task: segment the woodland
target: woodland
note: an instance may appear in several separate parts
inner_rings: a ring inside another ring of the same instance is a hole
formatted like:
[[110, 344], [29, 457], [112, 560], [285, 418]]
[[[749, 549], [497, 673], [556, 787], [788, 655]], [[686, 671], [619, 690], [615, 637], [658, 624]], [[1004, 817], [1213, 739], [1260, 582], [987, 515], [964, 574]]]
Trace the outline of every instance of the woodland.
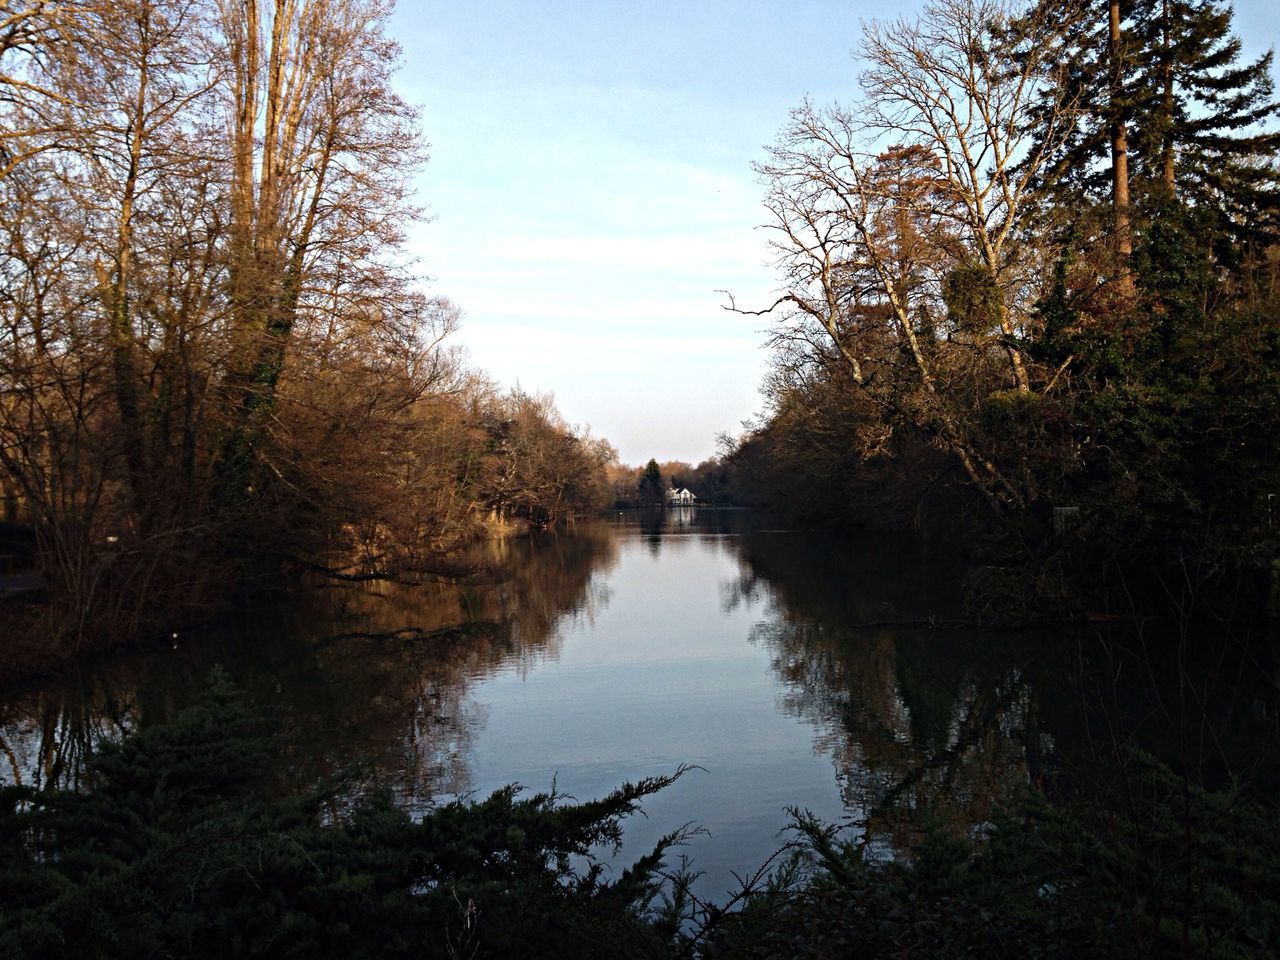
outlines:
[[1205, 608], [1257, 616], [1275, 572], [1280, 482], [1280, 164], [1280, 122], [1271, 52], [1250, 61], [1232, 31], [1230, 4], [1205, 0], [1121, 0], [1010, 5], [992, 0], [938, 0], [917, 20], [870, 24], [864, 31], [860, 96], [846, 104], [799, 106], [760, 166], [784, 291], [772, 306], [731, 305], [745, 313], [773, 317], [774, 363], [763, 416], [724, 451], [738, 502], [774, 505], [816, 522], [895, 527], [962, 542], [1004, 579], [1000, 603], [1029, 595], [1065, 616], [1123, 594], [1129, 609]]
[[[857, 96], [844, 104], [797, 106], [759, 167], [782, 283], [776, 303], [727, 305], [773, 323], [765, 412], [709, 462], [621, 467], [610, 444], [566, 423], [550, 398], [497, 388], [449, 345], [460, 309], [426, 292], [407, 253], [412, 172], [427, 156], [417, 116], [392, 85], [398, 55], [382, 0], [0, 0], [0, 551], [9, 570], [37, 569], [45, 586], [37, 602], [4, 602], [0, 673], [48, 668], [218, 611], [285, 578], [422, 581], [457, 573], [456, 549], [468, 541], [620, 504], [646, 506], [674, 482], [710, 502], [775, 507], [819, 526], [900, 528], [956, 545], [981, 565], [971, 590], [975, 617], [1004, 623], [1098, 612], [1259, 619], [1277, 598], [1280, 518], [1280, 115], [1272, 56], [1245, 57], [1226, 0], [935, 0], [917, 17], [865, 25]], [[330, 777], [299, 795], [281, 785], [294, 757], [261, 709], [217, 671], [197, 705], [96, 751], [77, 790], [0, 787], [0, 954], [16, 957], [92, 956], [1275, 957], [1280, 939], [1280, 860], [1273, 801], [1237, 781], [1198, 785], [1130, 744], [1115, 742], [1089, 802], [1052, 804], [1034, 785], [966, 834], [930, 829], [899, 858], [880, 859], [855, 835], [796, 810], [780, 851], [723, 904], [698, 899], [678, 828], [624, 869], [603, 862], [644, 799], [684, 775], [682, 768], [587, 802], [513, 787], [410, 815], [385, 791]]]
[[427, 155], [417, 116], [391, 86], [399, 48], [384, 32], [390, 6], [380, 2], [240, 2], [203, 0], [33, 1], [0, 4], [0, 474], [4, 499], [3, 553], [9, 568], [41, 573], [47, 601], [20, 609], [3, 657], [18, 671], [211, 616], [236, 597], [291, 572], [352, 580], [431, 575], [467, 539], [556, 522], [572, 513], [609, 506], [605, 468], [617, 458], [610, 444], [564, 422], [550, 397], [499, 389], [450, 346], [460, 310], [425, 289], [406, 251], [406, 229], [421, 216], [410, 195], [410, 177]]
[[40, 572], [48, 602], [22, 611], [31, 647], [5, 656], [34, 663], [212, 615], [240, 593], [289, 571], [352, 579], [431, 575], [467, 540], [609, 507], [657, 503], [668, 481], [687, 485], [705, 502], [776, 507], [819, 525], [897, 527], [953, 541], [994, 570], [994, 607], [1031, 595], [1028, 613], [1071, 617], [1116, 595], [1257, 611], [1275, 578], [1280, 407], [1278, 113], [1271, 55], [1244, 59], [1227, 4], [1198, 0], [1008, 3], [945, 0], [914, 20], [869, 24], [861, 45], [860, 96], [846, 104], [798, 106], [759, 166], [783, 286], [775, 304], [729, 306], [772, 319], [773, 366], [760, 418], [706, 463], [622, 467], [608, 442], [564, 422], [551, 398], [498, 389], [449, 344], [461, 311], [425, 290], [405, 245], [416, 218], [409, 179], [427, 155], [417, 117], [392, 86], [399, 50], [385, 34], [385, 3], [6, 2], [0, 27], [2, 315], [0, 450], [5, 568]]

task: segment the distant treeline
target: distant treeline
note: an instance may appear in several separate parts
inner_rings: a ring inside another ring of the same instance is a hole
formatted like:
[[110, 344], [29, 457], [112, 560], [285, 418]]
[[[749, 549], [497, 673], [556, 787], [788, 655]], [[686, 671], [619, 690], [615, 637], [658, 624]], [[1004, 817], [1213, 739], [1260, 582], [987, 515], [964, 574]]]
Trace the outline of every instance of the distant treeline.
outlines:
[[415, 115], [390, 85], [399, 49], [384, 32], [390, 5], [374, 0], [285, 4], [253, 0], [121, 0], [107, 4], [50, 0], [0, 6], [0, 446], [4, 573], [35, 567], [43, 575], [48, 602], [16, 611], [25, 621], [5, 631], [27, 641], [26, 656], [53, 658], [94, 643], [205, 615], [246, 583], [267, 582], [287, 564], [349, 578], [412, 576], [470, 537], [513, 524], [543, 524], [609, 503], [610, 445], [568, 426], [548, 398], [498, 390], [448, 346], [459, 312], [449, 302], [423, 293], [406, 252], [405, 233], [420, 213], [410, 202], [411, 178], [426, 154]]
[[1274, 97], [1272, 55], [1246, 60], [1231, 27], [1231, 6], [1219, 0], [1038, 1], [937, 0], [916, 20], [868, 25], [862, 40], [861, 96], [847, 105], [798, 107], [760, 167], [784, 290], [772, 307], [774, 366], [766, 386], [767, 411], [727, 456], [736, 500], [780, 506], [812, 520], [913, 528], [1005, 545], [991, 559], [1030, 571], [1026, 589], [1062, 598], [1109, 589], [1163, 596], [1183, 606], [1217, 591], [1244, 612], [1276, 557], [1280, 518], [1280, 112]]
[[730, 484], [731, 472], [728, 464], [718, 457], [711, 457], [695, 466], [683, 461], [659, 461], [652, 459], [642, 468], [613, 463], [609, 468], [608, 475], [614, 506], [618, 508], [650, 507], [666, 503], [669, 492], [686, 489], [695, 496], [698, 502], [705, 505], [726, 506], [733, 502]]

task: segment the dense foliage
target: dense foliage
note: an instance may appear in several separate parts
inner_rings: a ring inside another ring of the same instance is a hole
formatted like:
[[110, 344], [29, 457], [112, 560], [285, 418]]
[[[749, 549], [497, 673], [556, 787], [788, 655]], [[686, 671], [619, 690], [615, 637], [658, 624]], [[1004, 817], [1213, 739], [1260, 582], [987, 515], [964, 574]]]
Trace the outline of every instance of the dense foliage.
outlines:
[[543, 524], [606, 505], [611, 446], [565, 423], [550, 398], [497, 390], [449, 345], [461, 312], [444, 298], [426, 295], [405, 245], [419, 211], [410, 201], [413, 175], [426, 156], [415, 113], [393, 90], [399, 48], [384, 32], [391, 6], [378, 0], [322, 0], [301, 4], [246, 0], [122, 0], [106, 4], [45, 0], [0, 6], [0, 479], [9, 565], [41, 572], [48, 591], [44, 622], [22, 624], [32, 649], [7, 655], [39, 664], [107, 640], [201, 618], [245, 584], [271, 580], [287, 562], [351, 577], [413, 576], [463, 541], [510, 524]]
[[1275, 870], [1280, 847], [1272, 827], [1273, 810], [1232, 792], [1208, 793], [1181, 781], [1148, 757], [1129, 756], [1129, 776], [1116, 781], [1128, 794], [1110, 798], [1111, 805], [1073, 813], [1032, 798], [1004, 812], [972, 839], [958, 839], [937, 830], [912, 851], [910, 862], [878, 862], [868, 847], [801, 813], [795, 819], [798, 853], [742, 912], [721, 926], [707, 957], [1002, 957], [1249, 958], [1275, 957], [1280, 936], [1280, 888]]
[[452, 957], [610, 957], [654, 954], [673, 932], [650, 907], [665, 848], [677, 833], [626, 869], [610, 874], [606, 854], [618, 846], [621, 820], [636, 811], [640, 800], [675, 779], [664, 776], [625, 786], [599, 800], [571, 804], [553, 792], [528, 795], [510, 786], [481, 801], [445, 803], [417, 819], [397, 807], [387, 791], [351, 800], [330, 785], [300, 796], [276, 796], [270, 774], [280, 757], [266, 727], [222, 676], [215, 675], [207, 698], [169, 724], [147, 729], [98, 753], [85, 792], [38, 791], [10, 786], [0, 794], [0, 953], [7, 957]]
[[1101, 596], [1109, 586], [1147, 599], [1172, 593], [1180, 606], [1215, 595], [1248, 610], [1276, 555], [1275, 497], [1280, 491], [1280, 379], [1280, 108], [1273, 96], [1271, 55], [1247, 63], [1230, 28], [1230, 7], [1215, 0], [1095, 3], [938, 0], [917, 19], [867, 26], [861, 99], [849, 107], [799, 107], [762, 166], [785, 292], [768, 311], [778, 318], [768, 412], [730, 455], [739, 500], [776, 505], [813, 518], [992, 536], [1008, 548], [996, 561], [1056, 571], [1063, 596]]

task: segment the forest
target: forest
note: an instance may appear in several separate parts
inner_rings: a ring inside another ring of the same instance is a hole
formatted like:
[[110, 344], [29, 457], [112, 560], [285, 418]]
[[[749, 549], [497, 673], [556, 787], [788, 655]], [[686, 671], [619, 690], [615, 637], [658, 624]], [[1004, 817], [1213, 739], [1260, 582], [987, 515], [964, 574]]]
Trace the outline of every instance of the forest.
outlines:
[[[1188, 680], [1193, 617], [1212, 619], [1204, 646], [1257, 639], [1225, 629], [1280, 610], [1280, 116], [1272, 54], [1246, 57], [1227, 0], [932, 0], [919, 15], [863, 25], [854, 99], [796, 106], [758, 168], [781, 286], [774, 302], [725, 304], [743, 322], [769, 322], [772, 363], [760, 416], [709, 460], [624, 466], [609, 442], [565, 421], [552, 397], [499, 387], [452, 345], [463, 308], [430, 291], [408, 249], [417, 209], [411, 179], [428, 154], [417, 112], [397, 94], [387, 0], [0, 0], [0, 577], [34, 570], [43, 587], [35, 598], [0, 597], [0, 677], [31, 676], [200, 622], [291, 582], [459, 587], [467, 542], [550, 527], [586, 512], [657, 505], [673, 485], [709, 504], [776, 508], [814, 528], [907, 530], [971, 561], [966, 626], [1093, 619], [1136, 629], [1147, 673], [1176, 672], [1178, 733], [1203, 754], [1227, 751]], [[17, 957], [301, 956], [582, 957], [1276, 957], [1280, 936], [1280, 846], [1273, 799], [1248, 778], [1274, 759], [1275, 697], [1230, 703], [1266, 736], [1256, 766], [1202, 782], [1113, 729], [1091, 747], [1093, 781], [1048, 792], [1037, 775], [961, 830], [925, 823], [887, 854], [853, 831], [793, 808], [773, 860], [751, 866], [725, 901], [703, 899], [681, 849], [699, 830], [689, 823], [618, 864], [625, 821], [692, 770], [679, 765], [590, 800], [511, 786], [407, 809], [393, 784], [313, 761], [278, 703], [255, 702], [220, 668], [185, 705], [172, 690], [147, 690], [164, 709], [84, 747], [74, 783], [0, 784], [0, 954]], [[469, 625], [432, 627], [428, 590], [419, 627], [387, 629], [373, 616], [348, 635], [377, 682], [345, 694], [366, 714], [394, 713], [392, 644], [452, 659], [447, 671], [478, 681], [491, 646], [531, 644], [515, 675], [527, 680], [564, 615], [588, 620], [609, 595], [592, 573], [613, 547], [586, 537], [553, 591], [515, 562], [492, 576], [492, 611], [464, 581], [454, 601]], [[425, 741], [451, 693], [427, 671], [425, 722], [408, 733]], [[980, 748], [944, 711], [932, 724], [952, 755]], [[352, 616], [388, 606], [371, 593], [328, 600]], [[837, 697], [814, 707], [826, 719], [863, 705]], [[325, 640], [309, 636], [299, 659], [321, 664]], [[915, 622], [931, 645], [949, 626]], [[813, 621], [796, 635], [836, 642]], [[802, 669], [798, 642], [777, 660]], [[907, 715], [891, 684], [881, 699]]]
[[610, 444], [566, 423], [550, 397], [497, 388], [450, 344], [461, 310], [428, 291], [406, 249], [406, 230], [422, 216], [410, 196], [412, 175], [427, 155], [417, 116], [392, 87], [399, 49], [384, 32], [389, 6], [378, 2], [257, 3], [204, 0], [35, 1], [0, 4], [0, 469], [4, 508], [0, 545], [8, 570], [35, 568], [42, 575], [48, 602], [5, 611], [11, 642], [0, 656], [16, 671], [58, 662], [79, 652], [207, 618], [243, 592], [289, 571], [349, 579], [414, 578], [448, 566], [450, 552], [469, 539], [537, 525], [610, 505], [606, 469], [617, 457]]
[[778, 506], [814, 522], [909, 529], [960, 543], [992, 568], [1009, 572], [1005, 593], [1038, 596], [1044, 609], [1068, 616], [1122, 593], [1136, 604], [1257, 615], [1277, 558], [1280, 412], [1280, 123], [1271, 52], [1250, 61], [1232, 31], [1230, 4], [1206, 0], [1004, 3], [994, 0], [937, 0], [919, 18], [867, 25], [861, 48], [860, 96], [846, 104], [798, 106], [760, 166], [783, 288], [773, 305], [731, 304], [744, 313], [772, 318], [773, 371], [765, 386], [766, 412], [726, 451], [737, 501]]

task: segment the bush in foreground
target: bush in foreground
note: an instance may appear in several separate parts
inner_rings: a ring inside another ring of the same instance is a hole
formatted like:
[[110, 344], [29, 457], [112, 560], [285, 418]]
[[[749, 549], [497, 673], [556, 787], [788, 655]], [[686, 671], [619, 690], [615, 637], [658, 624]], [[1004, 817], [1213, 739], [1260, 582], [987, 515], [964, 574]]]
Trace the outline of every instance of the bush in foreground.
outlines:
[[172, 721], [100, 749], [82, 793], [4, 788], [0, 798], [0, 956], [15, 958], [310, 957], [624, 957], [749, 958], [901, 957], [1241, 958], [1280, 957], [1280, 839], [1273, 808], [1235, 792], [1198, 789], [1148, 756], [1123, 750], [1108, 793], [1087, 806], [1059, 808], [1031, 794], [968, 837], [936, 832], [892, 862], [869, 855], [870, 846], [800, 812], [793, 817], [794, 842], [773, 873], [760, 872], [730, 904], [706, 904], [691, 891], [692, 872], [664, 865], [666, 852], [686, 835], [677, 830], [610, 882], [601, 853], [619, 848], [621, 821], [681, 773], [623, 786], [600, 800], [572, 804], [554, 792], [526, 795], [512, 785], [481, 801], [445, 803], [418, 820], [398, 809], [387, 791], [352, 800], [338, 783], [283, 797], [270, 777], [279, 746], [225, 678], [215, 674], [207, 698]]
[[1111, 782], [1115, 793], [1099, 804], [1069, 810], [1051, 805], [1039, 794], [1027, 797], [971, 838], [954, 838], [936, 830], [904, 859], [888, 863], [869, 856], [869, 847], [800, 812], [795, 817], [796, 846], [791, 860], [736, 914], [724, 918], [702, 952], [703, 957], [731, 958], [918, 957], [941, 958], [1012, 957], [1021, 958], [1272, 958], [1280, 956], [1280, 842], [1273, 808], [1247, 799], [1235, 790], [1210, 792], [1195, 787], [1148, 756], [1124, 750], [1125, 775]]
[[63, 957], [497, 957], [642, 956], [661, 951], [671, 935], [649, 911], [665, 846], [680, 839], [674, 834], [609, 883], [598, 853], [618, 846], [621, 820], [636, 810], [641, 799], [672, 782], [674, 775], [626, 785], [600, 800], [569, 804], [553, 792], [525, 795], [513, 785], [480, 802], [450, 802], [415, 821], [381, 791], [356, 802], [344, 813], [335, 786], [274, 800], [266, 786], [274, 741], [224, 678], [217, 677], [207, 698], [169, 724], [144, 730], [119, 745], [106, 745], [95, 758], [90, 787], [80, 794], [6, 787], [0, 798], [0, 955], [11, 958]]

